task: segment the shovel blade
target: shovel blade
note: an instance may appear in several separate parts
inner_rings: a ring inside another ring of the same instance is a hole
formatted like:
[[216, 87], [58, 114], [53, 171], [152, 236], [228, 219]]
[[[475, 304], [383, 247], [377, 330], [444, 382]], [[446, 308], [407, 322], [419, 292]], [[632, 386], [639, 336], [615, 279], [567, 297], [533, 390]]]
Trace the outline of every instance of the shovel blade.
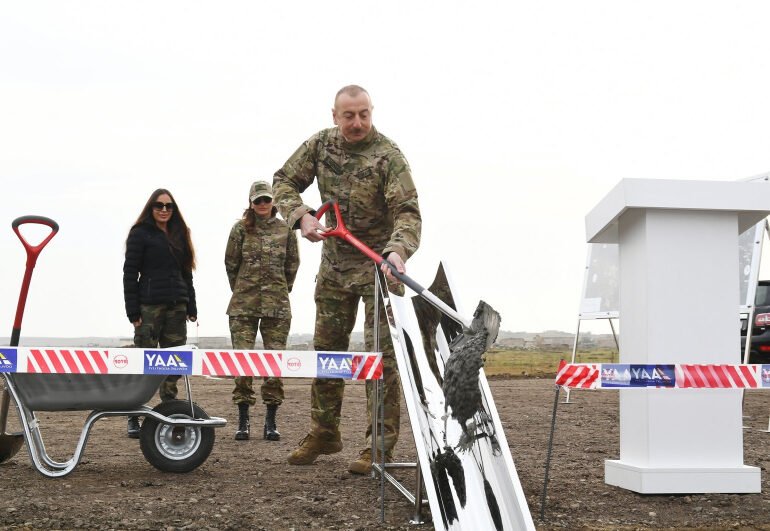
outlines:
[[471, 330], [476, 334], [482, 331], [486, 332], [485, 350], [489, 349], [497, 338], [499, 331], [501, 318], [499, 313], [488, 304], [482, 300], [478, 304], [474, 314], [471, 326]]
[[9, 460], [15, 456], [21, 448], [24, 442], [24, 436], [22, 432], [17, 434], [4, 434], [0, 435], [0, 463], [2, 463]]
[[450, 350], [453, 354], [460, 353], [467, 356], [476, 356], [480, 357], [489, 349], [496, 339], [499, 331], [500, 323], [500, 314], [484, 301], [479, 301], [478, 305], [474, 313], [470, 328], [463, 328], [462, 333], [455, 337], [450, 344]]

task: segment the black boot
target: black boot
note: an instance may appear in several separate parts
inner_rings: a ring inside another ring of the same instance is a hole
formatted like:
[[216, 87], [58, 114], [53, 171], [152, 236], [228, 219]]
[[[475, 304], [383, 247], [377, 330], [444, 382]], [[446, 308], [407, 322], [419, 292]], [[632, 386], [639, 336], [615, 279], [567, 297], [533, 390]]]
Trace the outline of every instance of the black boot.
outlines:
[[275, 404], [271, 405], [267, 405], [263, 436], [264, 439], [271, 441], [276, 441], [280, 440], [280, 434], [277, 430], [276, 421], [276, 416], [278, 405]]
[[239, 415], [239, 421], [238, 428], [235, 435], [235, 440], [249, 440], [250, 430], [249, 420], [248, 416], [249, 404], [247, 403], [238, 403]]
[[140, 437], [140, 429], [139, 418], [135, 416], [129, 416], [128, 419], [127, 430], [127, 434], [128, 438], [137, 439]]

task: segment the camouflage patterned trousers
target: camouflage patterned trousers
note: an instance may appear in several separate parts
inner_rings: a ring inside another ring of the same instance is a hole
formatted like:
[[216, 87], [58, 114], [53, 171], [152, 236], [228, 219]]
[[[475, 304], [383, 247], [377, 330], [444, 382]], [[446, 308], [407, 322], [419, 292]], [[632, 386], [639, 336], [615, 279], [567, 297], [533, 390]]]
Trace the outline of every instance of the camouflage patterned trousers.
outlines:
[[[186, 311], [186, 302], [173, 305], [140, 305], [142, 324], [135, 328], [134, 345], [140, 348], [164, 348], [184, 345], [187, 340]], [[161, 384], [158, 391], [161, 401], [175, 399], [178, 393], [177, 384], [180, 376], [168, 376]]]
[[[229, 319], [232, 344], [234, 349], [253, 349], [258, 331], [262, 334], [265, 350], [285, 350], [290, 327], [291, 319], [281, 318], [236, 316]], [[266, 405], [281, 405], [284, 399], [284, 390], [281, 378], [271, 377], [264, 378], [260, 389], [262, 402]], [[235, 404], [246, 403], [252, 406], [256, 404], [255, 394], [253, 388], [253, 377], [235, 377], [235, 386], [232, 399]]]
[[[317, 284], [315, 293], [316, 311], [316, 320], [314, 338], [314, 348], [319, 351], [348, 351], [350, 336], [356, 320], [359, 300], [363, 299], [365, 312], [364, 336], [366, 350], [372, 352], [374, 348], [373, 326], [374, 318], [374, 283], [362, 286], [342, 286], [325, 278]], [[379, 318], [379, 350], [383, 352], [384, 385], [384, 446], [386, 450], [392, 450], [398, 440], [400, 425], [400, 381], [388, 324], [381, 307]], [[312, 432], [319, 435], [324, 434], [339, 438], [339, 424], [345, 384], [345, 379], [315, 378], [311, 388], [311, 410]], [[371, 447], [371, 428], [372, 382], [367, 380], [367, 412], [366, 447]]]

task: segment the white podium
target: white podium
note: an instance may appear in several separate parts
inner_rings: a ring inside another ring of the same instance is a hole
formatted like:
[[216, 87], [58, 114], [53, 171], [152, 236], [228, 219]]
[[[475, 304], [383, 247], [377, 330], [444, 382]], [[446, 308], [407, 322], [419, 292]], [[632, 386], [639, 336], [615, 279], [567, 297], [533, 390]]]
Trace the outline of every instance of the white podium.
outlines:
[[[738, 256], [738, 236], [770, 213], [770, 187], [748, 182], [688, 181], [630, 179], [622, 180], [586, 217], [587, 240], [591, 243], [619, 243], [620, 318], [620, 362], [636, 364], [711, 363], [740, 363]], [[743, 465], [742, 391], [727, 389], [631, 389], [620, 391], [620, 459], [605, 461], [605, 483], [641, 493], [760, 493], [760, 468]]]

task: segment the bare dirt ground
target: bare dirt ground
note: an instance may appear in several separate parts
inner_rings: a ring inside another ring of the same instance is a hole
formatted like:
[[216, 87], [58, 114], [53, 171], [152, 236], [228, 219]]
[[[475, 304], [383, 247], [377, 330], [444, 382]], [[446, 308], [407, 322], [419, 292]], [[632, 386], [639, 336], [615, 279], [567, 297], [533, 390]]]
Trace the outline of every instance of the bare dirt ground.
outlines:
[[[347, 473], [348, 462], [356, 458], [363, 441], [365, 397], [363, 383], [348, 384], [343, 411], [343, 452], [319, 458], [315, 465], [303, 467], [288, 466], [286, 457], [309, 427], [309, 380], [286, 380], [287, 402], [279, 409], [280, 442], [261, 440], [262, 408], [258, 406], [250, 442], [236, 442], [233, 437], [238, 412], [230, 402], [231, 381], [192, 378], [194, 399], [211, 415], [227, 417], [230, 425], [217, 431], [217, 440], [210, 458], [198, 470], [182, 475], [157, 472], [143, 457], [137, 441], [125, 437], [125, 418], [114, 418], [97, 421], [82, 461], [72, 474], [62, 479], [47, 479], [34, 470], [25, 449], [0, 467], [0, 529], [18, 529], [421, 529], [408, 524], [414, 509], [393, 486], [385, 486], [385, 523], [380, 522], [379, 480]], [[745, 402], [746, 424], [752, 428], [744, 431], [745, 464], [762, 467], [762, 495], [640, 495], [604, 484], [603, 460], [618, 458], [618, 391], [575, 391], [569, 404], [559, 404], [545, 519], [539, 519], [548, 438], [555, 390], [550, 379], [495, 379], [490, 383], [523, 488], [538, 529], [770, 529], [770, 486], [768, 478], [770, 435], [758, 430], [767, 428], [770, 409], [770, 392], [747, 392]], [[56, 458], [69, 458], [86, 416], [84, 412], [38, 414], [49, 453]], [[395, 455], [397, 461], [414, 461], [416, 453], [404, 412], [402, 438]], [[411, 491], [414, 487], [414, 471], [395, 473]], [[8, 430], [20, 430], [13, 407]]]

